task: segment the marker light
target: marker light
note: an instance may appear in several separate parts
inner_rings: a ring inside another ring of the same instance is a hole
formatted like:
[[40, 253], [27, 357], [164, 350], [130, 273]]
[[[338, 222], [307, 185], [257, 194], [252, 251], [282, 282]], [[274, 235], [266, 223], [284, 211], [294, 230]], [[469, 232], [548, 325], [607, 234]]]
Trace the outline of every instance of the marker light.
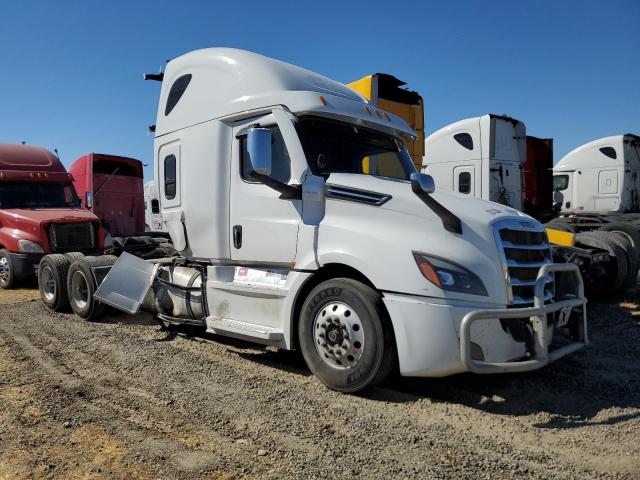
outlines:
[[384, 112], [384, 116], [386, 120], [391, 121], [391, 119], [389, 115], [387, 114], [389, 113]]
[[382, 115], [381, 115], [380, 111], [376, 110], [375, 112], [378, 117], [378, 118], [382, 119]]
[[364, 109], [371, 117], [372, 113], [368, 106], [367, 107], [365, 104]]
[[328, 103], [326, 99], [322, 96], [320, 96], [320, 101], [322, 105], [327, 105]]

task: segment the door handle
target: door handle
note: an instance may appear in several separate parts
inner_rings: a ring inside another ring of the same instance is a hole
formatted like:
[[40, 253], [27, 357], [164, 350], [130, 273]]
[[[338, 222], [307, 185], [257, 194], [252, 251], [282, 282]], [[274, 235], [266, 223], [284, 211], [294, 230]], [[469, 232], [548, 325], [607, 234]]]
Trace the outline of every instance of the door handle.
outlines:
[[233, 228], [232, 232], [233, 236], [233, 242], [234, 246], [236, 249], [240, 249], [242, 245], [242, 226], [240, 225], [234, 225]]

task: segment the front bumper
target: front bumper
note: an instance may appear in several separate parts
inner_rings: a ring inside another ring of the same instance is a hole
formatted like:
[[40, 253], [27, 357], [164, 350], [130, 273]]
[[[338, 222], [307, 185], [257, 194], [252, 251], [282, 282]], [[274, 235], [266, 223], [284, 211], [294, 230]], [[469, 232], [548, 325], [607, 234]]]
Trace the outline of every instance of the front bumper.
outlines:
[[36, 253], [10, 253], [12, 267], [14, 272], [14, 276], [19, 279], [26, 279], [31, 278], [36, 274], [39, 263], [44, 254]]
[[[478, 308], [464, 303], [394, 294], [385, 294], [383, 300], [389, 313], [394, 330], [401, 374], [407, 376], [422, 376], [439, 377], [467, 371], [478, 373], [518, 372], [537, 369], [588, 344], [586, 306], [582, 279], [576, 264], [549, 264], [543, 266], [538, 274], [535, 290], [534, 306], [522, 308]], [[582, 309], [580, 320], [576, 326], [576, 338], [563, 346], [549, 351], [554, 328], [549, 328], [547, 315], [560, 311], [560, 319], [568, 319], [571, 311], [578, 307]], [[545, 277], [551, 272], [566, 272], [576, 277], [576, 287], [568, 299], [545, 305], [543, 299]], [[527, 320], [533, 331], [534, 343], [533, 351], [527, 349], [523, 341], [516, 341], [500, 323], [509, 322]]]

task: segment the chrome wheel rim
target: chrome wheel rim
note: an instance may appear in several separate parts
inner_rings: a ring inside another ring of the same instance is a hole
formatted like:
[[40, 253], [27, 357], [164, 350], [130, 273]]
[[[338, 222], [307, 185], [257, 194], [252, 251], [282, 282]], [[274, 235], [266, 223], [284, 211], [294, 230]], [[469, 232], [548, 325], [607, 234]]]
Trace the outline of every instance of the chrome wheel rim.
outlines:
[[72, 277], [71, 288], [71, 297], [76, 306], [83, 310], [87, 306], [89, 298], [88, 285], [87, 279], [84, 274], [80, 271], [75, 271]]
[[330, 302], [323, 306], [315, 317], [313, 325], [313, 331], [315, 348], [323, 362], [333, 368], [341, 370], [352, 368], [360, 361], [364, 348], [365, 337], [361, 320], [353, 308], [342, 302]]
[[3, 284], [7, 284], [9, 282], [10, 278], [10, 266], [8, 258], [4, 257], [0, 257], [0, 280]]
[[48, 301], [54, 301], [56, 294], [56, 289], [55, 278], [51, 269], [49, 266], [43, 268], [41, 275], [41, 280], [42, 290], [44, 298]]

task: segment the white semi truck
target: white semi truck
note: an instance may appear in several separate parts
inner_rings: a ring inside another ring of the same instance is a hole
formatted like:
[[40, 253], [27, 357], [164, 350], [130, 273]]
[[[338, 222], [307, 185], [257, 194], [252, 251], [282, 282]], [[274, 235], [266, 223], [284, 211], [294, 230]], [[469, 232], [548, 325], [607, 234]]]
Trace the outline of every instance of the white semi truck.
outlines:
[[600, 138], [574, 149], [559, 161], [553, 169], [554, 190], [560, 193], [561, 213], [568, 215], [574, 214], [619, 214], [640, 212], [640, 137], [629, 134]]
[[462, 120], [441, 128], [426, 138], [422, 172], [432, 175], [439, 188], [469, 196], [493, 201], [522, 211], [522, 167], [526, 158], [526, 129], [523, 122], [506, 116], [487, 114], [482, 116]]
[[222, 47], [193, 51], [168, 62], [164, 74], [152, 76], [162, 81], [155, 133], [154, 162], [163, 222], [181, 256], [144, 261], [134, 256], [77, 258], [67, 268], [68, 299], [75, 313], [84, 318], [93, 319], [106, 304], [132, 314], [144, 308], [165, 324], [196, 324], [211, 332], [287, 349], [300, 349], [311, 371], [328, 387], [348, 393], [376, 385], [396, 367], [406, 376], [444, 376], [467, 371], [482, 373], [532, 371], [587, 344], [586, 304], [581, 277], [574, 264], [554, 264], [543, 225], [516, 210], [488, 202], [435, 191], [432, 177], [417, 172], [402, 141], [415, 135], [401, 118], [380, 110], [347, 86], [310, 71], [250, 52]]

